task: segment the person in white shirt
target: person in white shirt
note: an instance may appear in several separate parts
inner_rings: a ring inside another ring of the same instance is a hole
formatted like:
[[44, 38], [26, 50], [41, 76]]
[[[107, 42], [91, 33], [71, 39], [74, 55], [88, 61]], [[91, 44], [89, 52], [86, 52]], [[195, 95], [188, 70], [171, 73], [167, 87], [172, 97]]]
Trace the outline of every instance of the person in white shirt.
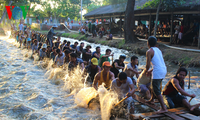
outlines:
[[19, 31], [23, 31], [24, 26], [22, 22], [21, 21], [19, 25], [18, 28], [19, 26]]
[[32, 55], [36, 53], [38, 53], [38, 42], [35, 38], [33, 45], [32, 46]]
[[136, 56], [132, 56], [131, 58], [131, 62], [127, 64], [125, 68], [124, 67], [124, 71], [127, 75], [129, 77], [133, 80], [134, 85], [136, 85], [136, 80], [133, 78], [135, 74], [138, 79], [139, 75], [141, 72], [138, 71], [138, 65], [137, 67], [138, 61], [138, 57]]
[[112, 90], [116, 92], [117, 93], [119, 98], [129, 97], [124, 101], [124, 104], [128, 105], [127, 106], [128, 112], [129, 110], [131, 115], [132, 114], [134, 113], [134, 101], [132, 97], [135, 91], [133, 82], [132, 81], [130, 77], [127, 77], [127, 74], [124, 72], [122, 72], [118, 74], [118, 78], [116, 78], [116, 79], [112, 81], [111, 90], [112, 92]]
[[58, 49], [56, 50], [57, 54], [55, 58], [55, 62], [54, 63], [58, 65], [59, 66], [60, 66], [64, 65], [65, 55], [60, 49]]
[[[148, 39], [147, 44], [149, 48], [149, 49], [146, 53], [146, 59], [147, 57], [146, 64], [146, 69], [144, 71], [148, 77], [151, 73], [152, 75], [152, 79], [151, 83], [152, 91], [151, 99], [148, 101], [146, 102], [153, 104], [154, 97], [158, 97], [157, 98], [160, 103], [162, 108], [156, 113], [164, 113], [168, 111], [164, 103], [163, 98], [161, 94], [161, 90], [160, 86], [162, 85], [162, 80], [164, 79], [167, 72], [167, 69], [163, 58], [162, 53], [156, 46], [157, 42], [157, 38], [153, 36], [150, 36]], [[153, 69], [149, 70], [150, 66], [151, 62], [152, 63]]]
[[180, 29], [179, 23], [177, 21], [176, 26], [174, 29], [175, 31], [174, 36], [173, 43], [177, 44], [177, 40]]
[[41, 49], [39, 51], [39, 60], [43, 60], [46, 56], [46, 52], [47, 46], [46, 44], [43, 44]]
[[31, 26], [30, 26], [26, 29], [27, 37], [27, 49], [29, 49], [31, 44], [31, 34], [32, 36], [31, 31]]

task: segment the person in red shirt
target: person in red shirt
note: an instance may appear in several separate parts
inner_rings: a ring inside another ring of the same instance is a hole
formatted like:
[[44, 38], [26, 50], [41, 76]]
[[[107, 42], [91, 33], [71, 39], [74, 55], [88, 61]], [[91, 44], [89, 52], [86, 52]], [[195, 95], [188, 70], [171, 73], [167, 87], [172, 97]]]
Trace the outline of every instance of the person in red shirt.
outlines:
[[190, 104], [187, 99], [186, 96], [193, 98], [197, 97], [196, 96], [195, 94], [190, 94], [185, 91], [184, 86], [185, 88], [185, 84], [184, 80], [187, 75], [188, 72], [187, 71], [185, 68], [179, 68], [175, 76], [169, 80], [167, 84], [165, 86], [162, 92], [163, 98], [165, 103], [168, 108], [185, 107], [189, 108], [190, 111], [192, 111], [200, 106], [200, 103], [193, 105]]

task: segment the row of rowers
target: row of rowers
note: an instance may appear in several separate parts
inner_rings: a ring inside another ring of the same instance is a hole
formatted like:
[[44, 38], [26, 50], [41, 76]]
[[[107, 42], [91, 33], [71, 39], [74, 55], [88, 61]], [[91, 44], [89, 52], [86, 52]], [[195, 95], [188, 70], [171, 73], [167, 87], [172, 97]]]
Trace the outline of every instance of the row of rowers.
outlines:
[[[125, 96], [127, 96], [130, 98], [128, 103], [133, 102], [132, 97], [134, 95], [135, 91], [134, 85], [138, 85], [137, 86], [141, 94], [147, 98], [149, 103], [153, 104], [154, 97], [158, 99], [161, 105], [161, 109], [157, 113], [167, 112], [166, 104], [168, 108], [173, 108], [179, 106], [185, 106], [191, 110], [193, 110], [200, 106], [200, 104], [195, 105], [191, 106], [187, 100], [185, 96], [188, 96], [193, 98], [196, 97], [194, 94], [188, 94], [184, 89], [184, 79], [187, 75], [187, 71], [184, 67], [179, 69], [174, 77], [168, 81], [161, 95], [160, 85], [165, 77], [167, 70], [161, 51], [156, 47], [157, 41], [156, 37], [149, 37], [147, 44], [149, 48], [146, 55], [147, 61], [146, 67], [144, 71], [139, 73], [137, 65], [138, 63], [138, 59], [135, 55], [131, 57], [131, 62], [125, 66], [124, 61], [127, 57], [124, 55], [120, 55], [119, 59], [115, 60], [110, 66], [110, 61], [109, 56], [112, 56], [110, 48], [106, 50], [105, 55], [100, 55], [100, 47], [97, 47], [95, 52], [92, 53], [90, 50], [91, 46], [87, 44], [86, 48], [87, 52], [82, 52], [93, 57], [85, 68], [84, 64], [84, 60], [78, 57], [76, 51], [78, 43], [76, 41], [73, 46], [74, 52], [70, 51], [70, 46], [68, 51], [68, 49], [63, 50], [56, 47], [53, 48], [54, 60], [54, 64], [63, 63], [63, 61], [67, 61], [68, 65], [68, 70], [73, 71], [78, 65], [83, 71], [83, 75], [89, 74], [87, 80], [87, 82], [91, 84], [95, 89], [99, 89], [97, 88], [104, 83], [104, 86], [108, 89], [115, 90], [122, 99]], [[41, 51], [45, 52], [46, 47], [44, 43], [39, 53], [39, 57], [41, 55]], [[134, 74], [138, 78], [137, 83], [133, 78]], [[78, 49], [79, 49], [85, 45], [82, 42]], [[153, 66], [153, 69], [149, 70], [151, 62]], [[118, 72], [121, 68], [123, 72]], [[37, 40], [34, 45], [37, 45]], [[63, 48], [65, 46], [63, 43]]]
[[[84, 69], [84, 73], [88, 73], [93, 87], [97, 90], [99, 86], [104, 83], [104, 87], [111, 90], [117, 91], [119, 98], [129, 97], [125, 103], [129, 104], [130, 108], [130, 113], [134, 113], [133, 98], [135, 91], [135, 85], [137, 86], [141, 95], [147, 100], [146, 102], [150, 104], [154, 104], [154, 99], [157, 98], [162, 108], [156, 112], [159, 113], [163, 113], [168, 111], [167, 108], [183, 107], [187, 107], [191, 111], [198, 108], [200, 104], [192, 105], [188, 102], [186, 96], [193, 98], [197, 95], [187, 93], [184, 89], [184, 80], [187, 75], [187, 70], [184, 68], [179, 68], [176, 73], [168, 82], [165, 86], [163, 90], [161, 90], [160, 86], [167, 72], [167, 68], [164, 61], [161, 51], [156, 46], [158, 40], [154, 37], [149, 37], [147, 44], [149, 48], [146, 55], [147, 61], [146, 67], [143, 71], [139, 72], [137, 67], [138, 59], [135, 55], [131, 57], [131, 62], [124, 67], [124, 63], [125, 57], [120, 55], [119, 59], [114, 61], [112, 65], [107, 61], [103, 62], [102, 67], [102, 72], [100, 67], [97, 67], [98, 63], [96, 58], [93, 58], [90, 65]], [[154, 69], [149, 70], [150, 67], [150, 63], [152, 63]], [[138, 78], [136, 82], [133, 78], [134, 74]], [[119, 72], [119, 68], [123, 70], [123, 72]], [[94, 81], [93, 79], [94, 76]]]

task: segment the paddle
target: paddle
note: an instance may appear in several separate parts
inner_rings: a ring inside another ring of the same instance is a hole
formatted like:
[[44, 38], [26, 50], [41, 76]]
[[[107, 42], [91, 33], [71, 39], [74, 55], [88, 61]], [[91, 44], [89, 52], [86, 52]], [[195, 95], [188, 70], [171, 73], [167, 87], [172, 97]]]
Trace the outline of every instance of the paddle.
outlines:
[[113, 62], [113, 58], [114, 54], [113, 52], [112, 59], [112, 64]]
[[191, 97], [189, 101], [189, 104], [193, 98]]
[[115, 103], [115, 107], [128, 98], [128, 96], [127, 96], [124, 98], [116, 104]]

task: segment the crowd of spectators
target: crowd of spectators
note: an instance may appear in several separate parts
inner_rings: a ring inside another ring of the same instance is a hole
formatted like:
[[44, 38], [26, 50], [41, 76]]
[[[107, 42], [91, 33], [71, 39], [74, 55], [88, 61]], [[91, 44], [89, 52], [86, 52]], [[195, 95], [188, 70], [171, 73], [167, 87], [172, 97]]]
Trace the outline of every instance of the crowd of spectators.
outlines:
[[[173, 22], [172, 28], [173, 38], [172, 44], [187, 45], [197, 46], [198, 39], [199, 33], [199, 23], [195, 18], [194, 21], [190, 22], [190, 23], [182, 21], [177, 21]], [[157, 27], [157, 30], [156, 35], [158, 35], [158, 37], [167, 38], [171, 37], [170, 36], [171, 25], [170, 22], [161, 22], [161, 20]], [[149, 25], [147, 25], [140, 23], [136, 28], [135, 33], [137, 34], [135, 35], [145, 36], [145, 38], [148, 38], [150, 30]], [[155, 24], [151, 31], [151, 35], [153, 35], [154, 34]]]

